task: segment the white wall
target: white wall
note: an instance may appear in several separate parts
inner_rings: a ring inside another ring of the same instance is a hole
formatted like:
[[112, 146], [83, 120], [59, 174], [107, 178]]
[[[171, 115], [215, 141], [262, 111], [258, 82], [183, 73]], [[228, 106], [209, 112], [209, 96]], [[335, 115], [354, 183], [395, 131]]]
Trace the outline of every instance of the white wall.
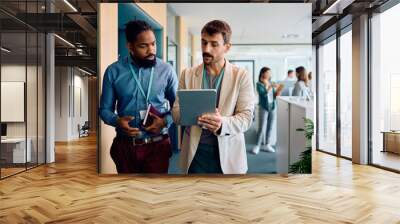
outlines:
[[[11, 81], [26, 82], [25, 78], [26, 74], [26, 68], [28, 74], [36, 74], [36, 67], [30, 66], [25, 67], [25, 65], [13, 64], [6, 65], [2, 65], [1, 70], [2, 68], [1, 77], [1, 81]], [[7, 122], [7, 137], [25, 137], [25, 122]], [[27, 102], [29, 104], [35, 100], [31, 98], [36, 98], [36, 89], [28, 88], [27, 97], [28, 97]], [[36, 112], [33, 117], [32, 114], [28, 113], [27, 118], [28, 122], [35, 120], [36, 122]], [[7, 110], [7, 108], [1, 108], [1, 110]], [[29, 136], [30, 131], [28, 129], [28, 138]], [[36, 85], [36, 81], [35, 83], [28, 83], [31, 84]], [[36, 107], [36, 102], [34, 105], [30, 105]], [[29, 82], [33, 82], [30, 79]], [[30, 92], [31, 89], [34, 92]], [[28, 128], [32, 126], [28, 125]]]
[[[68, 141], [79, 138], [78, 128], [78, 124], [83, 125], [85, 121], [88, 121], [88, 78], [75, 68], [69, 67], [56, 67], [55, 100], [55, 141]], [[79, 110], [79, 104], [82, 108], [82, 114]]]
[[[79, 138], [79, 135], [77, 127], [79, 123], [81, 126], [86, 122], [84, 121], [88, 121], [88, 105], [89, 107], [88, 100], [88, 77], [86, 76], [82, 76], [82, 73], [79, 72], [77, 75], [77, 71], [75, 68], [74, 83], [73, 83], [75, 91], [72, 93], [76, 95], [74, 96], [73, 97], [75, 105], [75, 112], [72, 121], [72, 128], [71, 132], [72, 138]], [[80, 100], [81, 108], [81, 112], [80, 114], [79, 108], [79, 104], [78, 100]], [[80, 90], [80, 99], [78, 98], [79, 94], [76, 90]]]
[[[170, 8], [172, 8], [177, 15], [184, 17], [190, 33], [200, 37], [200, 32], [203, 26], [208, 22], [214, 19], [220, 19], [225, 21], [230, 25], [233, 32], [232, 39], [232, 43], [238, 44], [239, 43], [251, 44], [260, 43], [278, 44], [295, 43], [311, 43], [312, 24], [311, 23], [312, 14], [311, 9], [311, 3], [294, 3], [290, 4], [280, 3], [269, 4], [261, 3], [204, 3], [200, 4], [186, 3], [168, 3]], [[288, 34], [294, 34], [298, 37], [290, 38], [283, 37]]]
[[67, 118], [69, 117], [68, 104], [69, 97], [68, 94], [69, 90], [68, 89], [69, 84], [68, 67], [56, 67], [55, 70], [55, 141], [68, 141], [68, 125]]
[[[26, 105], [22, 109], [24, 114], [26, 111], [26, 121], [22, 122], [6, 122], [7, 126], [7, 138], [25, 138], [25, 134], [31, 141], [32, 161], [36, 163], [36, 157], [39, 158], [39, 163], [44, 163], [44, 136], [45, 132], [44, 130], [45, 120], [43, 109], [44, 111], [44, 75], [42, 71], [42, 67], [33, 66], [31, 65], [25, 66], [25, 64], [19, 64], [16, 63], [12, 64], [3, 64], [1, 67], [1, 81], [11, 81], [24, 82], [26, 85]], [[10, 108], [1, 108], [1, 110], [10, 110]], [[40, 155], [37, 157], [37, 152]], [[6, 95], [1, 97], [7, 97]]]
[[[1, 81], [19, 81], [27, 83], [26, 82], [25, 77], [26, 73], [25, 68], [26, 70], [25, 63], [24, 65], [14, 64], [11, 64], [7, 65], [2, 65], [1, 70]], [[7, 123], [7, 137], [25, 137], [25, 122], [9, 122], [11, 123]], [[27, 68], [29, 73], [29, 71], [33, 68], [28, 66]], [[7, 108], [1, 108], [1, 110], [7, 110]]]

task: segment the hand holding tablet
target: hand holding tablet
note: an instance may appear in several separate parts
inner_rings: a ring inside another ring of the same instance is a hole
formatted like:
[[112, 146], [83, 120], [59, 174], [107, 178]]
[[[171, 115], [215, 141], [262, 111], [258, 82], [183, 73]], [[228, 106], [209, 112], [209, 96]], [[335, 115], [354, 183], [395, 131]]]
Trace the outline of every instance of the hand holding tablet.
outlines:
[[187, 126], [198, 125], [198, 118], [204, 114], [209, 113], [215, 113], [216, 108], [217, 94], [216, 90], [212, 89], [193, 89], [191, 90], [178, 90], [178, 94], [180, 107], [180, 125]]

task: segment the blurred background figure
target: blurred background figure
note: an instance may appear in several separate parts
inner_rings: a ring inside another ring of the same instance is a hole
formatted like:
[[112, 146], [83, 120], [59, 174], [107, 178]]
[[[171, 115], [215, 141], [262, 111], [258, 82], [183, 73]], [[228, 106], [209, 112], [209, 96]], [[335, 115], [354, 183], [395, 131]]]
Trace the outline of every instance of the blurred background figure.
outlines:
[[291, 68], [287, 73], [287, 77], [283, 80], [284, 81], [278, 82], [284, 86], [284, 87], [281, 93], [281, 96], [292, 96], [292, 91], [293, 93], [294, 86], [297, 80], [297, 78], [295, 73]]
[[254, 154], [259, 154], [260, 149], [267, 152], [275, 152], [274, 148], [271, 141], [271, 134], [273, 126], [276, 121], [276, 97], [280, 95], [283, 88], [283, 84], [276, 84], [271, 82], [271, 69], [267, 67], [263, 67], [260, 71], [259, 75], [259, 79], [256, 85], [256, 87], [259, 97], [259, 129], [256, 146], [250, 151]]
[[297, 78], [294, 71], [290, 69], [291, 70], [288, 70], [286, 79], [283, 81], [297, 81]]
[[309, 87], [309, 80], [308, 75], [306, 69], [302, 66], [300, 66], [296, 68], [297, 81], [293, 90], [292, 96], [310, 96], [311, 94], [311, 90]]

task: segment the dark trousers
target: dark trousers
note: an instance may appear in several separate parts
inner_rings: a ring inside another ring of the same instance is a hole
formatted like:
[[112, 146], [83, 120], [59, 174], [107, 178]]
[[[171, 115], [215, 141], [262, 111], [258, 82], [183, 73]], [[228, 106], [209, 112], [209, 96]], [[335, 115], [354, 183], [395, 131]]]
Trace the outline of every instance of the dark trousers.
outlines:
[[223, 174], [220, 163], [219, 150], [218, 146], [214, 146], [203, 144], [199, 144], [198, 149], [197, 147], [196, 153], [190, 165], [188, 172], [189, 174], [193, 174], [198, 173], [196, 174], [206, 173]]
[[142, 145], [133, 145], [132, 140], [125, 138], [116, 136], [114, 139], [110, 150], [110, 154], [116, 166], [118, 173], [167, 173], [169, 165], [169, 158], [172, 156], [170, 139], [167, 137], [160, 141], [148, 144]]

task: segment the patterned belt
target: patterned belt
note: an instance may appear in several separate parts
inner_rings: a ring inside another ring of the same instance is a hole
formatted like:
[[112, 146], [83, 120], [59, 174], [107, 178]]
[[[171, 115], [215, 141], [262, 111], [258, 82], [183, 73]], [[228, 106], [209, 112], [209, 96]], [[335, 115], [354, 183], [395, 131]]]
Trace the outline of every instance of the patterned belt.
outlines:
[[118, 138], [124, 139], [132, 142], [134, 146], [139, 146], [153, 143], [161, 141], [168, 138], [170, 136], [167, 134], [162, 134], [164, 135], [160, 135], [152, 137], [143, 138], [137, 139], [133, 137], [127, 136], [118, 136]]

